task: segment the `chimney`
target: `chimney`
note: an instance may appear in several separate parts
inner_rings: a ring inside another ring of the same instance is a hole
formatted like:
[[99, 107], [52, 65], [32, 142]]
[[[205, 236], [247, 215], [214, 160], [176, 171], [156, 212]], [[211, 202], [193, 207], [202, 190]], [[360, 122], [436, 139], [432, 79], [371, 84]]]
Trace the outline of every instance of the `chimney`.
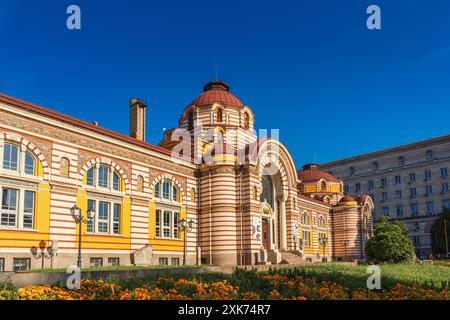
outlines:
[[141, 141], [145, 141], [146, 123], [146, 110], [147, 104], [135, 98], [131, 98], [130, 101], [130, 136]]

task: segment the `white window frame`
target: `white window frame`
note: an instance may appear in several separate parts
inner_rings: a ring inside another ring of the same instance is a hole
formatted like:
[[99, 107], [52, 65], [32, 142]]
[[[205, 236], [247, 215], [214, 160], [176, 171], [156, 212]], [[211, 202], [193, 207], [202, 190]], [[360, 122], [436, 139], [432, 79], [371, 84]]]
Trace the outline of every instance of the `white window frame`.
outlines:
[[[170, 179], [162, 179], [155, 184], [155, 193], [154, 198], [155, 200], [163, 202], [177, 205], [181, 203], [181, 192], [180, 188], [176, 185], [174, 181]], [[168, 198], [164, 198], [164, 183], [169, 183]], [[177, 195], [176, 200], [173, 199], [174, 195], [173, 190], [174, 192], [174, 188], [177, 192]], [[156, 189], [157, 187], [159, 195], [157, 194]]]
[[[93, 190], [102, 192], [106, 192], [116, 194], [121, 194], [121, 195], [125, 194], [125, 190], [120, 191], [121, 183], [121, 176], [118, 171], [109, 165], [100, 163], [99, 163], [91, 167], [86, 170], [86, 184], [83, 186], [88, 190]], [[108, 168], [109, 172], [108, 177], [108, 186], [104, 187], [99, 185], [99, 180], [100, 176], [99, 171], [100, 171], [100, 167], [104, 167]], [[93, 171], [93, 185], [88, 184], [88, 171], [92, 169]], [[114, 178], [114, 174], [119, 178], [118, 185], [118, 189], [115, 189]]]
[[[94, 209], [96, 213], [94, 219], [92, 220], [93, 226], [93, 231], [87, 231], [87, 234], [119, 236], [123, 233], [121, 231], [122, 223], [122, 214], [123, 206], [122, 201], [117, 200], [103, 199], [99, 197], [91, 196], [88, 195], [86, 202], [86, 206], [90, 200], [95, 202], [95, 206]], [[107, 232], [99, 231], [99, 223], [100, 203], [105, 203], [109, 205], [109, 209], [107, 222], [108, 230]], [[114, 209], [115, 205], [120, 205], [119, 218], [118, 226], [119, 232], [114, 234], [114, 227], [115, 223], [114, 218]]]
[[[162, 207], [158, 207], [155, 212], [156, 217], [155, 218], [155, 237], [158, 239], [164, 239], [181, 240], [180, 235], [175, 217], [177, 217], [178, 221], [180, 220], [180, 209], [173, 209]], [[165, 225], [164, 216], [165, 218], [165, 213], [169, 213], [169, 220], [168, 225]], [[164, 230], [168, 231], [168, 236], [165, 236]], [[159, 236], [157, 235], [156, 230], [159, 229]], [[159, 219], [159, 224], [157, 223]]]
[[[0, 229], [28, 231], [35, 231], [36, 205], [37, 190], [29, 188], [18, 188], [15, 186], [0, 186]], [[3, 189], [11, 189], [17, 191], [16, 204], [16, 211], [9, 211], [15, 215], [16, 219], [14, 226], [1, 225], [1, 214], [5, 211], [2, 209], [3, 197]], [[25, 205], [25, 192], [30, 192], [34, 193], [33, 205], [32, 220], [32, 224], [31, 228], [24, 227]]]
[[[0, 139], [1, 146], [0, 149], [0, 174], [22, 178], [35, 181], [42, 181], [43, 179], [37, 176], [37, 168], [39, 159], [29, 150], [24, 146], [12, 141]], [[17, 166], [17, 170], [11, 170], [4, 167], [4, 149], [6, 145], [12, 145], [18, 147]], [[34, 161], [34, 167], [33, 174], [27, 174], [25, 171], [25, 161], [27, 152]]]

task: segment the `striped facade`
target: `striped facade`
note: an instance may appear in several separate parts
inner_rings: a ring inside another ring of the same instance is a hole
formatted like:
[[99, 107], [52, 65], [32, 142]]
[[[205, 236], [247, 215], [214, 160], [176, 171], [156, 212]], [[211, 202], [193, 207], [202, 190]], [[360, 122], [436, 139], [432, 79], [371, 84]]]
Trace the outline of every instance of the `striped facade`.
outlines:
[[[0, 256], [6, 271], [40, 267], [41, 261], [31, 251], [43, 242], [53, 251], [53, 257], [44, 260], [44, 267], [62, 268], [75, 264], [79, 246], [77, 225], [71, 215], [71, 208], [76, 204], [86, 216], [88, 209], [96, 212], [95, 218], [82, 226], [82, 265], [179, 264], [183, 262], [185, 237], [187, 264], [204, 263], [222, 265], [289, 263], [293, 255], [301, 260], [362, 259], [361, 249], [371, 232], [369, 219], [373, 206], [369, 197], [362, 197], [348, 202], [342, 191], [342, 181], [324, 175], [305, 179], [301, 178], [309, 169], [298, 172], [287, 149], [275, 139], [258, 139], [253, 130], [254, 116], [251, 110], [230, 93], [223, 82], [214, 82], [204, 87], [205, 91], [184, 110], [179, 122], [179, 127], [193, 134], [192, 157], [174, 160], [173, 151], [180, 145], [169, 136], [174, 130], [168, 131], [159, 146], [145, 143], [145, 105], [133, 98], [130, 136], [123, 135], [23, 101], [0, 94], [0, 177], [1, 195]], [[184, 232], [177, 224], [181, 220], [193, 221], [193, 227]]]

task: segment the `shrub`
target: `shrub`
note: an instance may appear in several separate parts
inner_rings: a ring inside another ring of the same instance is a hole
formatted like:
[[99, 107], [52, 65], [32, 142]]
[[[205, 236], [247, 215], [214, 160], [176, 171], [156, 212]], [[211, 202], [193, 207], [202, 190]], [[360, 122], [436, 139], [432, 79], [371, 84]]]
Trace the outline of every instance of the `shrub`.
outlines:
[[389, 224], [387, 216], [383, 216], [375, 225], [373, 237], [367, 241], [365, 248], [366, 257], [370, 260], [382, 262], [397, 263], [406, 262], [412, 260], [414, 252], [414, 247], [407, 235], [407, 229], [405, 224], [398, 221]]

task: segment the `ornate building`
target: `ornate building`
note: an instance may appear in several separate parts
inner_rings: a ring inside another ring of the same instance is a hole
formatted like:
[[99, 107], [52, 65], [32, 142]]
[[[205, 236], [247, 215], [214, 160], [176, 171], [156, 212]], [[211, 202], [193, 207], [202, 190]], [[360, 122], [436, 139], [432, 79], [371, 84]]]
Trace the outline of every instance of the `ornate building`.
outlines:
[[[202, 263], [224, 265], [291, 263], [337, 259], [344, 260], [364, 259], [363, 247], [371, 232], [372, 199], [368, 196], [352, 197], [344, 195], [342, 182], [313, 164], [304, 166], [298, 173], [288, 150], [277, 140], [257, 137], [253, 129], [255, 118], [251, 109], [230, 93], [228, 85], [218, 80], [206, 84], [203, 92], [186, 107], [179, 121], [179, 128], [167, 131], [159, 146], [145, 142], [145, 103], [135, 99], [130, 99], [130, 136], [123, 135], [45, 108], [5, 95], [0, 95], [0, 185], [1, 189], [0, 256], [0, 271], [40, 268], [41, 263], [36, 254], [40, 245], [52, 254], [44, 260], [45, 267], [66, 267], [76, 262], [78, 249], [78, 228], [70, 212], [75, 204], [85, 216], [88, 210], [95, 210], [95, 217], [82, 225], [82, 266], [146, 264], [176, 265], [182, 263], [185, 251], [188, 264]], [[192, 221], [188, 230], [180, 228], [180, 221]], [[177, 138], [181, 131], [189, 143]]]

